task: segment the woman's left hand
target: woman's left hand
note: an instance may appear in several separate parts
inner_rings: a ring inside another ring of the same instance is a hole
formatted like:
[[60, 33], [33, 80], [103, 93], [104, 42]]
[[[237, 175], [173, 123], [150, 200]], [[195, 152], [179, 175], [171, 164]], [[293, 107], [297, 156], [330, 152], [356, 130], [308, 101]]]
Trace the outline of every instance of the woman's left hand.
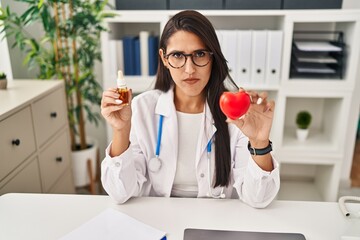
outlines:
[[[274, 113], [275, 103], [274, 101], [268, 101], [268, 95], [265, 91], [259, 94], [253, 91], [245, 91], [248, 93], [251, 99], [251, 103], [247, 113], [238, 119], [233, 120], [229, 118], [226, 121], [234, 124], [247, 136], [252, 144], [257, 145], [256, 143], [264, 143], [268, 144], [269, 137]], [[238, 91], [244, 91], [246, 90], [241, 89]]]

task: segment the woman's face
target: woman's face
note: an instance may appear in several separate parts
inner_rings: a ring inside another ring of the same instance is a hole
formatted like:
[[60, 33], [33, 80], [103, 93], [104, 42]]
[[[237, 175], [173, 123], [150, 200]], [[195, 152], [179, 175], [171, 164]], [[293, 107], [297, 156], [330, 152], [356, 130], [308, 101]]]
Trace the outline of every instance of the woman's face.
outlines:
[[[204, 89], [210, 78], [211, 71], [212, 65], [212, 59], [206, 66], [200, 67], [195, 65], [192, 60], [190, 56], [188, 56], [185, 65], [182, 67], [177, 69], [170, 66], [171, 60], [163, 57], [164, 53], [162, 49], [160, 49], [160, 55], [164, 64], [169, 70], [173, 80], [175, 83], [175, 94], [179, 97], [183, 96], [194, 97], [200, 96], [203, 93]], [[175, 33], [168, 39], [168, 43], [165, 54], [173, 54], [173, 56], [181, 56], [176, 53], [191, 54], [196, 53], [196, 56], [201, 56], [202, 52], [207, 50], [205, 45], [199, 37], [193, 33], [180, 30]]]

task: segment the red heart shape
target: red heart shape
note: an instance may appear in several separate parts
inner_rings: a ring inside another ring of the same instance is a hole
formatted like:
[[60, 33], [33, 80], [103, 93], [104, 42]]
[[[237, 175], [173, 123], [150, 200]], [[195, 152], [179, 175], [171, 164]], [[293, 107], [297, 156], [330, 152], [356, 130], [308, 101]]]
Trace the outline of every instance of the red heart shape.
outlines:
[[247, 93], [243, 92], [231, 93], [233, 92], [225, 92], [221, 95], [220, 100], [220, 107], [222, 111], [228, 118], [233, 119], [238, 119], [248, 111], [251, 102], [250, 97]]

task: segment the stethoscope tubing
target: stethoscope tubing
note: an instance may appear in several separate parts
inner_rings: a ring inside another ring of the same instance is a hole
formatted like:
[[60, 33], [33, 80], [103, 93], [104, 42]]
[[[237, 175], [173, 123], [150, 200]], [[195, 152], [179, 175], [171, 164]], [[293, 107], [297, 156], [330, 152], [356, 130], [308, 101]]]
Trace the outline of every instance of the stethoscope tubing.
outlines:
[[[211, 197], [216, 198], [224, 198], [225, 196], [225, 194], [223, 194], [224, 187], [222, 187], [221, 192], [219, 196], [217, 196], [212, 193], [211, 182], [211, 167], [210, 169], [211, 161], [212, 141], [212, 139], [211, 138], [207, 144], [207, 148], [208, 174], [209, 193], [207, 194]], [[161, 161], [159, 157], [160, 152], [160, 148], [162, 135], [163, 122], [164, 116], [162, 115], [160, 115], [158, 126], [157, 139], [157, 143], [155, 151], [155, 155], [158, 162], [159, 160], [159, 169], [156, 170], [160, 170], [161, 164], [162, 166]]]
[[160, 147], [162, 135], [163, 120], [164, 116], [162, 115], [160, 115], [160, 117], [158, 125], [157, 141], [156, 150], [156, 154], [155, 152], [156, 157], [159, 157], [160, 151]]

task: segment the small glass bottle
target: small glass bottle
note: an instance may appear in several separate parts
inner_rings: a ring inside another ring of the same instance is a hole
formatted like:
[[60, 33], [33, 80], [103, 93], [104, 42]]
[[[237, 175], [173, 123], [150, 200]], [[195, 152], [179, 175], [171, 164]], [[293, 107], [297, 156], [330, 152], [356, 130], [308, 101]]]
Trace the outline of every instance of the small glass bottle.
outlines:
[[129, 104], [129, 90], [126, 85], [126, 81], [121, 70], [118, 71], [117, 82], [117, 92], [118, 92], [120, 96], [119, 95], [119, 100], [123, 101], [122, 102], [122, 104], [127, 105]]

